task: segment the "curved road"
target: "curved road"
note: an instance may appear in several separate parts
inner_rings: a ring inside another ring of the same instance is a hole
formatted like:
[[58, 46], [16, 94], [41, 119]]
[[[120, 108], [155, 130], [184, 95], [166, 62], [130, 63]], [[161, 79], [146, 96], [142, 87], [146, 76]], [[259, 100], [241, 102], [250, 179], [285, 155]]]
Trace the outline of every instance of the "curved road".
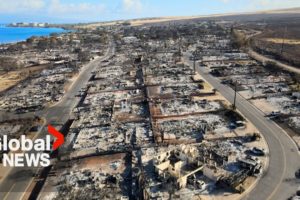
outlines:
[[248, 54], [253, 58], [256, 60], [257, 60], [264, 63], [265, 62], [272, 62], [274, 63], [279, 67], [288, 71], [293, 72], [299, 74], [300, 74], [300, 69], [290, 65], [286, 64], [283, 63], [277, 60], [272, 59], [267, 57], [263, 55], [258, 53], [251, 49], [249, 49]]
[[[263, 175], [254, 189], [247, 194], [244, 198], [246, 200], [284, 200], [296, 193], [299, 183], [295, 178], [295, 172], [300, 166], [300, 158], [297, 146], [292, 139], [288, 136], [286, 132], [279, 127], [276, 123], [264, 117], [264, 114], [249, 102], [239, 95], [237, 95], [237, 102], [236, 107], [248, 120], [252, 122], [263, 135], [269, 147], [269, 168]], [[203, 77], [208, 82], [224, 96], [228, 100], [232, 103], [234, 100], [234, 92], [231, 88], [220, 83], [220, 80], [212, 76], [203, 68], [198, 67], [197, 70]]]

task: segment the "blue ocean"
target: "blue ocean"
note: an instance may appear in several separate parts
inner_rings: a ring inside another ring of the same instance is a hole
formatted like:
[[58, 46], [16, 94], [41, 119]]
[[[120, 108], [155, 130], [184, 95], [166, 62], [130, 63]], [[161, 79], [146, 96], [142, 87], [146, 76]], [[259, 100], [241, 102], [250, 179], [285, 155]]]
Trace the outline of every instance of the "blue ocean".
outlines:
[[33, 36], [48, 36], [52, 33], [59, 33], [66, 32], [66, 30], [59, 28], [27, 28], [19, 27], [7, 27], [3, 25], [1, 26], [0, 27], [0, 44], [6, 43], [10, 43], [14, 42], [23, 41]]

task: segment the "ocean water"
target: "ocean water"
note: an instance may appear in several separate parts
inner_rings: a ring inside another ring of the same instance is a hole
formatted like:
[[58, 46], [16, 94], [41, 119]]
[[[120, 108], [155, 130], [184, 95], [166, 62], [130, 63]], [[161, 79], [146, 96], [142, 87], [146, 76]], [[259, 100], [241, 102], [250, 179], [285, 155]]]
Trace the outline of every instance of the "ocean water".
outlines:
[[23, 41], [33, 36], [48, 36], [52, 33], [59, 33], [66, 32], [66, 30], [59, 28], [33, 28], [13, 27], [7, 27], [2, 25], [1, 27], [0, 25], [0, 44], [6, 43], [10, 43], [14, 42]]

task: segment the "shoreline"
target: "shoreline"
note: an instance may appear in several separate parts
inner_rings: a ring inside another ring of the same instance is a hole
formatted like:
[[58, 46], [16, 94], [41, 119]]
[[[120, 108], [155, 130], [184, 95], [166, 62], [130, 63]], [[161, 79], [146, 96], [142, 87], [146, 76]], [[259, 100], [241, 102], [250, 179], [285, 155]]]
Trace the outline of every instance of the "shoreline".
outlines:
[[1, 25], [0, 28], [33, 28], [48, 29], [53, 28], [62, 29], [68, 31], [68, 30], [72, 30], [72, 29], [65, 26], [41, 26], [43, 27], [35, 26], [14, 26], [9, 24], [5, 25], [5, 23], [2, 27]]
[[33, 29], [40, 29], [38, 30], [45, 29], [57, 29], [57, 31], [50, 32], [43, 35], [36, 34], [32, 34], [32, 35], [27, 37], [23, 39], [17, 39], [14, 41], [0, 41], [0, 47], [6, 45], [11, 45], [16, 44], [20, 42], [24, 42], [28, 39], [32, 37], [48, 37], [52, 34], [54, 33], [61, 34], [71, 32], [75, 30], [68, 29], [65, 27], [15, 27], [9, 26], [4, 24], [4, 25], [0, 27], [0, 29], [10, 28], [15, 29], [20, 29], [24, 28]]

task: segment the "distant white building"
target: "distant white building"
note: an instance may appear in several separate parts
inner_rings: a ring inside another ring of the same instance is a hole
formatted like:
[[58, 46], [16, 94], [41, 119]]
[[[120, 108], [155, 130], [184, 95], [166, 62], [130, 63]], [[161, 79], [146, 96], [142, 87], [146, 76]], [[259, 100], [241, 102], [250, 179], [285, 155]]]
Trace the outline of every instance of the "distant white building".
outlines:
[[124, 37], [123, 39], [126, 44], [138, 42], [139, 41], [138, 38], [137, 38], [133, 36], [128, 36], [130, 37]]

